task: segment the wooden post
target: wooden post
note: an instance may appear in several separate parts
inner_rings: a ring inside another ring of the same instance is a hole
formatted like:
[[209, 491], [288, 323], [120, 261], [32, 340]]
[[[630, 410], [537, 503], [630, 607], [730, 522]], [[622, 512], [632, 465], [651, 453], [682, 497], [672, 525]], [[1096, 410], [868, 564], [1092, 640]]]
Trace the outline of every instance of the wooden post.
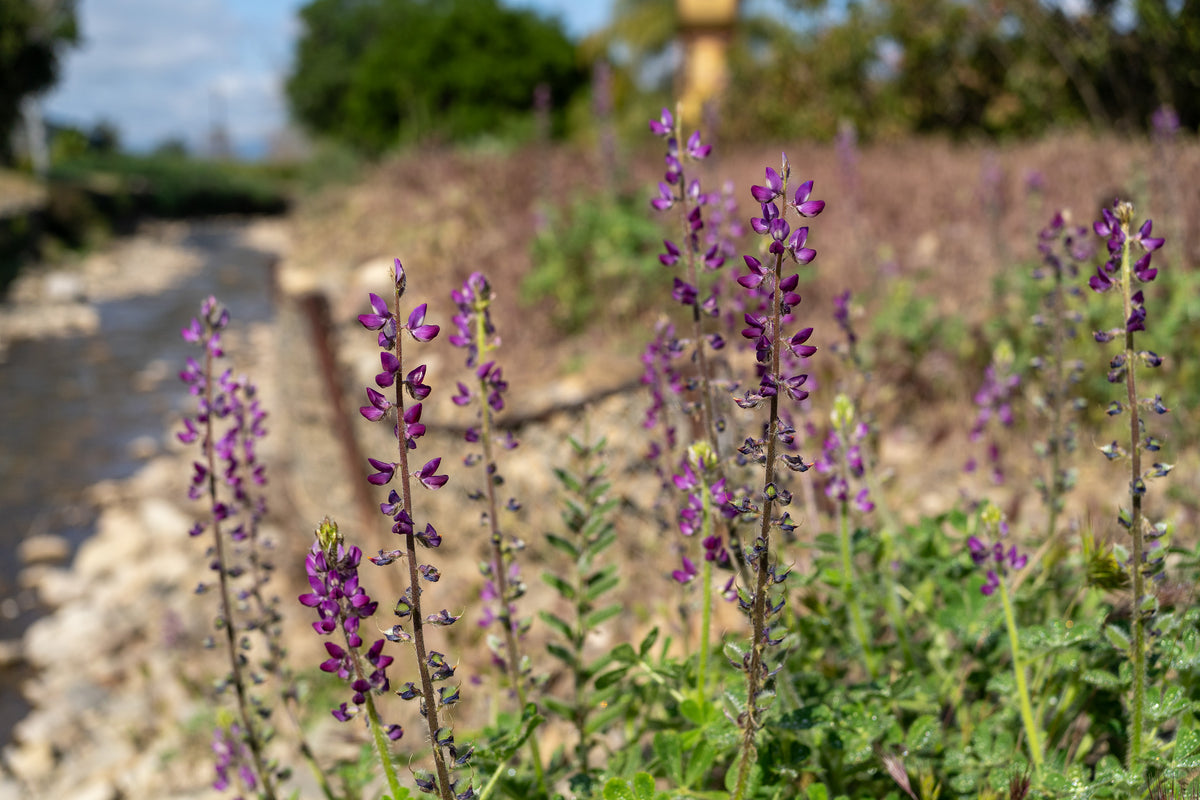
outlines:
[[680, 37], [684, 50], [678, 95], [682, 114], [685, 121], [692, 125], [700, 120], [705, 103], [718, 100], [728, 81], [727, 53], [738, 11], [739, 0], [676, 0], [680, 29]]

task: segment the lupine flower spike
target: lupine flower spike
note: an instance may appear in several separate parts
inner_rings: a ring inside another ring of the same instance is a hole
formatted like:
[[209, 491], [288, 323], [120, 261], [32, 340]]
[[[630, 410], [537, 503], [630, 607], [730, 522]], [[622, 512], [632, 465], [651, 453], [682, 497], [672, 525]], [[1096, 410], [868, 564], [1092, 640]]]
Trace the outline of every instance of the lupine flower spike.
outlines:
[[1146, 432], [1142, 409], [1162, 414], [1168, 411], [1161, 397], [1139, 398], [1136, 379], [1138, 366], [1152, 370], [1162, 364], [1162, 358], [1152, 351], [1135, 349], [1135, 333], [1146, 330], [1147, 316], [1143, 291], [1134, 285], [1152, 282], [1159, 272], [1152, 264], [1152, 254], [1161, 248], [1165, 239], [1152, 236], [1152, 220], [1146, 220], [1135, 230], [1135, 211], [1131, 204], [1117, 200], [1112, 209], [1102, 209], [1101, 218], [1093, 224], [1094, 232], [1105, 239], [1109, 258], [1089, 280], [1089, 286], [1099, 294], [1115, 290], [1121, 293], [1123, 325], [1093, 334], [1098, 343], [1121, 341], [1124, 347], [1109, 361], [1107, 378], [1111, 383], [1125, 383], [1124, 401], [1114, 401], [1109, 407], [1110, 415], [1129, 414], [1128, 449], [1115, 442], [1100, 448], [1108, 459], [1130, 458], [1129, 509], [1122, 509], [1117, 520], [1132, 536], [1132, 554], [1127, 566], [1133, 593], [1132, 638], [1129, 655], [1132, 666], [1132, 689], [1128, 769], [1140, 769], [1145, 752], [1146, 668], [1149, 624], [1156, 612], [1156, 600], [1145, 579], [1157, 576], [1161, 569], [1161, 559], [1150, 559], [1150, 552], [1159, 546], [1164, 526], [1149, 524], [1142, 510], [1148, 487], [1147, 481], [1166, 476], [1174, 465], [1157, 461], [1144, 470], [1142, 452], [1156, 454], [1162, 446], [1160, 439]]
[[[450, 344], [466, 350], [466, 365], [473, 373], [472, 386], [460, 382], [453, 403], [462, 406], [476, 404], [479, 427], [469, 427], [465, 435], [468, 443], [479, 444], [482, 454], [484, 492], [475, 492], [472, 498], [486, 502], [483, 520], [489, 526], [492, 558], [480, 566], [486, 582], [484, 590], [485, 599], [495, 603], [486, 609], [483, 625], [498, 622], [501, 638], [489, 637], [493, 657], [505, 670], [521, 710], [526, 707], [530, 660], [521, 653], [519, 641], [529, 626], [529, 620], [520, 618], [516, 612], [516, 602], [526, 593], [515, 554], [524, 548], [524, 543], [516, 537], [505, 537], [500, 528], [500, 507], [496, 491], [504, 483], [495, 455], [497, 445], [510, 450], [519, 445], [511, 432], [498, 437], [494, 415], [505, 408], [504, 394], [508, 387], [498, 363], [489, 356], [500, 344], [489, 310], [494, 297], [493, 289], [483, 274], [474, 271], [451, 297], [459, 310], [453, 319], [457, 332], [449, 337]], [[536, 737], [530, 737], [529, 746], [540, 795], [549, 797]], [[505, 506], [512, 510], [520, 508], [517, 501], [511, 497]], [[472, 454], [468, 459], [468, 466], [478, 462], [478, 455]]]
[[1036, 338], [1044, 345], [1044, 350], [1032, 360], [1031, 365], [1039, 379], [1041, 392], [1034, 395], [1032, 406], [1049, 422], [1046, 438], [1034, 445], [1036, 454], [1047, 461], [1047, 472], [1034, 481], [1048, 512], [1047, 535], [1054, 538], [1066, 495], [1075, 485], [1076, 472], [1069, 462], [1077, 447], [1075, 419], [1087, 403], [1074, 395], [1073, 387], [1081, 380], [1084, 366], [1081, 360], [1067, 358], [1066, 348], [1069, 341], [1075, 339], [1082, 316], [1077, 307], [1082, 290], [1077, 284], [1080, 263], [1091, 258], [1094, 249], [1087, 240], [1087, 228], [1071, 225], [1063, 212], [1058, 212], [1039, 234], [1038, 250], [1043, 260], [1032, 276], [1037, 280], [1049, 279], [1049, 286], [1042, 300], [1043, 311], [1034, 316], [1033, 324], [1044, 333]]
[[702, 322], [704, 316], [718, 317], [718, 288], [714, 285], [705, 297], [699, 281], [699, 264], [703, 263], [707, 272], [715, 271], [723, 265], [729, 245], [719, 237], [703, 240], [701, 232], [705, 230], [704, 209], [709, 203], [720, 200], [720, 194], [712, 196], [703, 193], [698, 179], [688, 177], [687, 164], [705, 159], [710, 154], [712, 145], [702, 145], [700, 131], [694, 131], [681, 149], [682, 128], [670, 110], [664, 108], [659, 118], [650, 120], [650, 131], [666, 141], [664, 182], [659, 183], [657, 196], [650, 203], [656, 210], [665, 211], [678, 206], [681, 223], [681, 245], [670, 239], [664, 240], [664, 253], [658, 257], [663, 266], [673, 266], [682, 259], [686, 278], [674, 278], [672, 298], [691, 309], [693, 351], [699, 373], [697, 389], [701, 395], [698, 408], [706, 439], [720, 458], [718, 432], [723, 426], [714, 407], [709, 350], [720, 350], [725, 344], [719, 334], [705, 334]]
[[1003, 607], [1011, 651], [1015, 683], [1031, 761], [1036, 772], [1040, 771], [1043, 763], [1042, 738], [1036, 720], [1026, 681], [1025, 668], [1019, 645], [1017, 624], [1008, 590], [1008, 575], [1027, 566], [1028, 557], [1020, 552], [1015, 544], [1006, 546], [1002, 540], [1008, 530], [1000, 512], [994, 505], [987, 503], [981, 511], [978, 520], [988, 532], [991, 542], [986, 542], [975, 535], [970, 536], [967, 543], [974, 565], [986, 571], [986, 579], [980, 590], [986, 597], [999, 593]]
[[[212, 568], [217, 572], [221, 606], [217, 627], [224, 631], [230, 666], [229, 681], [235, 690], [239, 724], [226, 726], [217, 736], [223, 748], [216, 748], [218, 784], [228, 785], [227, 768], [236, 756], [249, 771], [242, 781], [252, 789], [257, 785], [264, 798], [275, 798], [275, 776], [263, 752], [268, 732], [252, 708], [244, 650], [249, 644], [238, 640], [239, 625], [234, 615], [234, 580], [245, 573], [245, 568], [234, 564], [233, 547], [242, 542], [250, 546], [252, 587], [245, 593], [257, 593], [265, 576], [255, 548], [258, 524], [266, 509], [263, 499], [252, 495], [251, 484], [265, 484], [265, 474], [256, 457], [256, 443], [264, 434], [264, 414], [258, 404], [254, 386], [244, 379], [235, 379], [230, 368], [217, 375], [218, 361], [225, 356], [220, 335], [231, 319], [229, 313], [211, 296], [202, 303], [200, 315], [181, 331], [182, 339], [203, 349], [202, 362], [189, 357], [180, 377], [197, 401], [198, 413], [183, 420], [183, 430], [176, 435], [183, 444], [200, 444], [202, 458], [195, 463], [188, 497], [208, 502], [208, 517], [191, 528], [192, 537], [212, 530]], [[259, 623], [271, 625], [265, 616]]]
[[807, 374], [782, 370], [786, 365], [780, 354], [786, 349], [805, 359], [817, 350], [807, 343], [813, 329], [784, 330], [784, 319], [801, 298], [795, 291], [799, 276], [785, 269], [785, 264], [809, 264], [817, 253], [807, 246], [808, 227], [791, 228], [785, 217], [792, 211], [801, 217], [814, 217], [824, 209], [824, 202], [810, 199], [814, 183], [805, 181], [789, 196], [790, 165], [784, 154], [780, 172], [766, 168], [766, 186], [754, 186], [751, 193], [762, 209], [762, 216], [751, 220], [752, 229], [767, 238], [769, 256], [765, 264], [752, 256], [744, 256], [748, 272], [737, 280], [746, 289], [769, 291], [771, 300], [770, 313], [759, 315], [746, 314], [742, 336], [753, 342], [760, 384], [737, 402], [747, 409], [766, 403], [770, 409], [762, 438], [748, 437], [742, 451], [765, 467], [761, 495], [738, 510], [757, 516], [759, 531], [746, 553], [755, 585], [740, 590], [739, 603], [749, 613], [752, 630], [750, 648], [733, 664], [745, 673], [747, 684], [747, 705], [738, 718], [743, 737], [733, 799], [742, 800], [746, 794], [767, 683], [774, 673], [766, 663], [766, 649], [780, 644], [785, 636], [775, 628], [786, 601], [776, 587], [785, 581], [789, 570], [780, 566], [771, 548], [771, 532], [789, 520], [786, 513], [776, 517], [776, 505], [786, 507], [792, 497], [778, 485], [777, 466], [781, 463], [790, 470], [803, 471], [810, 467], [797, 456], [785, 455], [780, 448], [793, 440], [795, 431], [784, 422], [780, 412], [782, 397], [798, 404], [807, 398]]
[[[382, 371], [374, 380], [379, 389], [391, 389], [391, 398], [367, 387], [368, 404], [359, 410], [367, 421], [384, 421], [394, 410], [398, 460], [368, 459], [373, 470], [366, 480], [381, 487], [398, 482], [399, 492], [393, 487], [379, 509], [392, 523], [391, 531], [402, 538], [402, 547], [370, 557], [373, 564], [384, 566], [406, 558], [409, 585], [393, 609], [399, 622], [383, 634], [388, 641], [412, 643], [421, 685], [408, 682], [396, 693], [405, 700], [418, 699], [418, 711], [425, 721], [435, 763], [435, 772], [416, 771], [414, 779], [420, 791], [438, 795], [443, 800], [469, 800], [476, 795], [470, 781], [451, 777], [451, 771], [467, 766], [474, 748], [459, 749], [449, 728], [442, 725], [443, 712], [460, 699], [457, 687], [444, 686], [435, 690], [434, 684], [454, 678], [455, 669], [440, 652], [427, 648], [426, 626], [449, 626], [460, 618], [444, 609], [436, 614], [422, 615], [422, 582], [437, 582], [440, 572], [431, 565], [418, 563], [416, 544], [436, 549], [443, 539], [431, 523], [420, 524], [414, 509], [412, 487], [414, 480], [426, 489], [437, 490], [446, 484], [449, 476], [439, 473], [441, 457], [429, 458], [418, 470], [410, 467], [409, 451], [416, 451], [427, 427], [420, 422], [422, 402], [432, 391], [425, 382], [427, 367], [421, 364], [406, 372], [402, 331], [418, 343], [430, 342], [440, 333], [439, 326], [426, 321], [427, 303], [416, 306], [403, 323], [399, 305], [406, 288], [407, 276], [399, 258], [394, 261], [394, 301], [392, 306], [373, 293], [370, 298], [372, 312], [358, 317], [366, 329], [377, 332]], [[384, 758], [383, 739], [377, 734], [380, 756]]]

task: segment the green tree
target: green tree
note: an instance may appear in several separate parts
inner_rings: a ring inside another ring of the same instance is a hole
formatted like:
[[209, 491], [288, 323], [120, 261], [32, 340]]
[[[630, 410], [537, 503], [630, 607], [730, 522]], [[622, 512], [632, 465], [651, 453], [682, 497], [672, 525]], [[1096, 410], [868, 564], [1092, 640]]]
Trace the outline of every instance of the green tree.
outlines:
[[577, 59], [574, 47], [557, 24], [528, 11], [504, 8], [495, 0], [314, 0], [300, 11], [305, 29], [298, 46], [295, 70], [286, 84], [293, 114], [307, 129], [376, 153], [401, 142], [433, 138], [460, 140], [496, 130], [531, 111], [535, 87], [548, 84], [556, 106], [561, 108], [584, 82], [585, 73]]
[[22, 101], [28, 96], [51, 87], [57, 78], [59, 48], [65, 44], [74, 44], [77, 40], [77, 31], [74, 0], [0, 0], [0, 163], [8, 163], [12, 157], [11, 147], [12, 133], [19, 120]]

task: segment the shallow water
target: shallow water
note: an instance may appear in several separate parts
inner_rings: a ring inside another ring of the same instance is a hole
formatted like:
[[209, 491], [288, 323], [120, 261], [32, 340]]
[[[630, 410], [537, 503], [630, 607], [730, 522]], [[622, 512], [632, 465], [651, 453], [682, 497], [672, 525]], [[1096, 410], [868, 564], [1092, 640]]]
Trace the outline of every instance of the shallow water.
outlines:
[[[86, 488], [100, 481], [127, 478], [153, 454], [130, 445], [141, 436], [161, 446], [173, 432], [167, 428], [187, 400], [176, 373], [195, 348], [181, 341], [178, 331], [197, 313], [202, 299], [213, 293], [229, 308], [235, 324], [270, 320], [272, 313], [272, 266], [276, 255], [240, 245], [244, 221], [193, 222], [183, 245], [201, 256], [203, 268], [158, 294], [97, 304], [100, 325], [96, 333], [82, 337], [16, 341], [9, 348], [7, 360], [0, 365], [0, 509], [4, 523], [0, 528], [0, 640], [16, 640], [40, 612], [32, 593], [19, 587], [17, 545], [26, 536], [51, 532], [69, 539], [73, 550], [95, 530], [96, 512], [85, 501]], [[24, 676], [19, 669], [0, 673], [0, 747], [10, 740], [12, 725], [28, 710], [17, 689]]]

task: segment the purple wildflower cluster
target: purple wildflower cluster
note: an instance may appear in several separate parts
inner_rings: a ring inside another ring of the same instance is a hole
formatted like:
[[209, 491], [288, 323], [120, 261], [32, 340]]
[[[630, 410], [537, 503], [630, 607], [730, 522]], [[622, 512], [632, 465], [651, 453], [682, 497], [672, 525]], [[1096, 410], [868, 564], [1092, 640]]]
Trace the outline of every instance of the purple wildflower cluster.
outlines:
[[[1020, 376], [1013, 371], [1014, 357], [1011, 346], [1003, 341], [996, 349], [992, 361], [985, 370], [983, 383], [973, 397], [978, 412], [968, 436], [972, 444], [981, 441], [993, 420], [1006, 430], [1016, 423], [1011, 406], [1020, 387]], [[995, 485], [1002, 485], [1005, 479], [999, 442], [997, 438], [993, 437], [986, 442], [986, 458], [990, 468], [990, 478]], [[971, 473], [979, 467], [976, 458], [971, 457], [964, 466], [964, 471]]]
[[[427, 428], [420, 422], [422, 402], [432, 391], [425, 381], [427, 366], [423, 364], [405, 372], [402, 329], [416, 342], [427, 343], [437, 336], [441, 327], [426, 321], [427, 303], [418, 304], [401, 324], [399, 305], [408, 279], [399, 258], [394, 260], [394, 310], [380, 296], [370, 294], [371, 312], [357, 318], [366, 330], [377, 332], [382, 371], [374, 378], [377, 388], [393, 390], [390, 398], [370, 386], [366, 389], [369, 405], [360, 408], [361, 416], [372, 422], [385, 421], [394, 408], [393, 431], [397, 441], [398, 461], [368, 459], [375, 471], [366, 478], [372, 485], [385, 486], [396, 480], [400, 488], [392, 488], [379, 510], [392, 521], [392, 532], [402, 537], [403, 547], [370, 558], [378, 566], [385, 566], [403, 558], [408, 562], [408, 586], [392, 610], [400, 621], [383, 634], [388, 641], [412, 643], [421, 685], [409, 681], [397, 694], [406, 701], [419, 697], [419, 712], [427, 723], [429, 738], [433, 742], [436, 773], [417, 772], [416, 783], [422, 791], [438, 794], [444, 800], [468, 800], [476, 795], [469, 780], [451, 779], [449, 771], [468, 765], [473, 748], [460, 751], [449, 728], [440, 724], [438, 715], [459, 700], [458, 687], [443, 686], [435, 689], [434, 684], [450, 680], [456, 671], [442, 653], [427, 649], [424, 626], [450, 626], [460, 618], [444, 610], [423, 617], [421, 582], [432, 583], [440, 580], [440, 572], [432, 565], [418, 563], [416, 544], [436, 549], [443, 539], [430, 522], [422, 530], [413, 513], [412, 478], [429, 490], [440, 489], [449, 478], [439, 472], [441, 457], [430, 458], [418, 469], [409, 468], [409, 451], [415, 451]], [[383, 671], [392, 659], [382, 655], [382, 642], [377, 642], [366, 654], [375, 671], [368, 676], [356, 673], [355, 700], [362, 696], [371, 711], [369, 688], [379, 691], [387, 684]], [[331, 659], [322, 666], [341, 672], [346, 668], [342, 655], [330, 650]], [[364, 594], [353, 595], [363, 607], [375, 608]], [[358, 557], [349, 555], [343, 563], [357, 565]], [[387, 728], [388, 736], [398, 729]]]
[[[783, 332], [783, 326], [792, 324], [792, 309], [802, 300], [798, 293], [799, 273], [783, 274], [783, 261], [785, 254], [792, 263], [806, 266], [816, 257], [816, 251], [806, 246], [809, 230], [806, 225], [793, 230], [785, 217], [786, 210], [791, 209], [804, 218], [816, 217], [825, 208], [825, 202], [811, 199], [813, 181], [802, 182], [789, 201], [784, 197], [791, 166], [784, 154], [782, 172], [766, 167], [766, 186], [752, 186], [752, 196], [761, 204], [762, 216], [751, 219], [751, 227], [757, 233], [769, 238], [767, 265], [752, 255], [743, 256], [748, 272], [737, 279], [738, 284], [773, 304], [770, 313], [745, 313], [742, 336], [754, 345], [759, 384], [758, 391], [748, 390], [737, 402], [743, 408], [753, 408], [765, 399], [774, 398], [781, 390], [797, 403], [807, 399], [808, 393], [803, 387], [809, 375], [792, 371], [786, 361], [785, 352], [796, 359], [806, 359], [816, 352], [816, 348], [806, 343], [814, 330], [810, 327], [802, 328], [789, 336]], [[777, 201], [781, 198], [786, 199], [782, 213]]]
[[[1150, 283], [1159, 271], [1151, 265], [1152, 254], [1164, 245], [1164, 238], [1151, 237], [1152, 221], [1147, 218], [1133, 234], [1134, 210], [1131, 204], [1117, 201], [1111, 209], [1102, 209], [1101, 218], [1093, 223], [1095, 233], [1105, 238], [1109, 257], [1089, 280], [1089, 286], [1100, 294], [1119, 288], [1124, 300], [1125, 326], [1094, 332], [1093, 337], [1099, 344], [1119, 340], [1125, 347], [1110, 359], [1107, 378], [1110, 383], [1127, 383], [1129, 397], [1137, 402], [1111, 402], [1106, 413], [1113, 417], [1128, 412], [1131, 418], [1130, 446], [1127, 450], [1115, 441], [1099, 449], [1110, 460], [1129, 456], [1131, 463], [1130, 491], [1133, 509], [1122, 511], [1118, 518], [1121, 525], [1135, 536], [1134, 563], [1142, 563], [1140, 573], [1157, 576], [1161, 573], [1162, 559], [1149, 559], [1149, 551], [1157, 548], [1166, 526], [1146, 524], [1142, 516], [1142, 499], [1147, 490], [1147, 480], [1165, 477], [1173, 468], [1172, 464], [1156, 461], [1143, 470], [1142, 454], [1158, 454], [1163, 441], [1148, 432], [1140, 412], [1144, 409], [1160, 416], [1170, 411], [1159, 394], [1151, 398], [1138, 397], [1135, 376], [1136, 365], [1152, 369], [1162, 365], [1163, 358], [1151, 350], [1135, 350], [1134, 332], [1145, 331], [1146, 314], [1142, 289], [1134, 290], [1134, 282]], [[1140, 578], [1134, 580], [1135, 594], [1140, 590]], [[1131, 266], [1135, 253], [1140, 255]]]
[[[240, 727], [237, 723], [232, 723], [227, 727], [219, 724], [214, 730], [211, 748], [214, 753], [216, 776], [211, 788], [219, 792], [227, 791], [236, 781], [240, 792], [252, 793], [256, 791], [258, 783], [255, 773], [250, 763], [250, 754]], [[242, 800], [240, 794], [233, 800]]]
[[[517, 640], [528, 630], [531, 620], [517, 616], [516, 603], [526, 592], [515, 556], [525, 545], [518, 538], [504, 536], [499, 523], [499, 506], [495, 491], [505, 483], [495, 459], [495, 444], [510, 451], [519, 444], [510, 430], [501, 435], [495, 429], [495, 415], [505, 408], [504, 394], [509, 387], [496, 360], [485, 360], [501, 344], [489, 311], [495, 292], [484, 274], [474, 271], [452, 295], [458, 313], [452, 318], [457, 332], [449, 338], [450, 343], [466, 351], [466, 367], [473, 370], [474, 386], [458, 383], [458, 392], [452, 400], [459, 406], [477, 405], [478, 426], [468, 427], [464, 439], [471, 444], [478, 444], [481, 452], [467, 455], [467, 467], [483, 461], [485, 472], [482, 491], [474, 491], [470, 498], [487, 504], [480, 517], [490, 530], [492, 557], [479, 565], [485, 582], [480, 594], [486, 605], [479, 626], [488, 627], [493, 622], [499, 622], [502, 635], [487, 637], [494, 663], [507, 673], [515, 691], [523, 696], [523, 684], [528, 678], [528, 660], [520, 656]], [[511, 511], [519, 510], [520, 504], [511, 497], [505, 507]]]
[[[998, 540], [989, 545], [974, 535], [968, 539], [968, 547], [974, 564], [979, 567], [987, 567], [986, 580], [979, 590], [986, 596], [992, 595], [999, 586], [1001, 579], [1007, 576], [1009, 569], [1020, 570], [1027, 564], [1028, 558], [1026, 554], [1021, 554], [1015, 544], [1006, 549], [1003, 543]], [[1001, 537], [1006, 529], [1001, 527]]]
[[[220, 333], [230, 320], [229, 311], [219, 306], [212, 296], [202, 303], [201, 318], [193, 318], [189, 326], [181, 330], [183, 340], [203, 348], [205, 353], [203, 366], [190, 356], [179, 376], [198, 403], [196, 415], [184, 417], [182, 431], [177, 433], [178, 440], [186, 446], [198, 442], [207, 459], [195, 462], [188, 495], [193, 501], [210, 494], [212, 522], [235, 522], [229, 537], [239, 543], [256, 535], [258, 524], [266, 513], [265, 497], [250, 493], [250, 485], [261, 486], [266, 484], [265, 468], [257, 459], [257, 444], [266, 434], [264, 422], [267, 415], [258, 400], [256, 387], [245, 378], [235, 378], [232, 369], [227, 368], [214, 378], [215, 363], [224, 356]], [[189, 531], [193, 537], [202, 534], [211, 523], [201, 520]], [[217, 480], [232, 495], [232, 502], [221, 497], [215, 490]], [[216, 430], [215, 425], [219, 420], [228, 424], [223, 431]], [[220, 464], [210, 464], [207, 457], [210, 453]]]
[[[279, 613], [275, 604], [264, 599], [262, 591], [274, 566], [261, 556], [269, 544], [259, 539], [259, 524], [267, 511], [264, 497], [253, 490], [266, 484], [265, 468], [257, 459], [257, 444], [266, 435], [265, 417], [254, 385], [227, 368], [217, 374], [218, 362], [225, 356], [221, 336], [230, 321], [230, 313], [211, 296], [202, 301], [200, 316], [180, 331], [183, 340], [204, 350], [200, 362], [190, 356], [179, 376], [197, 402], [196, 414], [185, 417], [176, 438], [185, 445], [199, 444], [201, 458], [194, 462], [188, 498], [208, 502], [208, 516], [191, 527], [191, 537], [211, 530], [210, 567], [216, 572], [221, 606], [216, 628], [223, 631], [230, 662], [229, 678], [221, 686], [231, 685], [235, 690], [240, 723], [218, 733], [229, 746], [216, 752], [217, 783], [228, 787], [228, 766], [240, 754], [249, 754], [241, 763], [248, 765], [264, 796], [274, 798], [274, 766], [266, 761], [262, 751], [269, 734], [265, 716], [259, 718], [250, 711], [259, 702], [250, 696], [250, 684], [262, 683], [263, 676], [245, 673], [252, 668], [245, 654], [252, 644], [238, 632], [256, 629], [263, 633], [271, 655], [262, 663], [276, 668], [282, 650], [277, 640]], [[210, 588], [202, 583], [197, 592]]]
[[751, 547], [746, 549], [746, 561], [754, 577], [754, 585], [739, 590], [739, 605], [749, 615], [752, 628], [751, 646], [734, 665], [745, 673], [747, 681], [747, 705], [738, 722], [743, 729], [742, 755], [738, 770], [736, 796], [743, 796], [754, 751], [754, 742], [761, 718], [761, 702], [771, 671], [764, 658], [766, 648], [778, 645], [785, 637], [775, 629], [787, 600], [780, 594], [772, 597], [770, 592], [785, 581], [789, 570], [781, 569], [771, 550], [771, 531], [775, 528], [785, 529], [792, 524], [786, 512], [777, 517], [774, 506], [787, 507], [792, 497], [779, 483], [776, 470], [779, 461], [792, 471], [806, 471], [810, 466], [797, 455], [781, 452], [795, 443], [795, 429], [781, 414], [780, 397], [787, 397], [797, 404], [807, 399], [807, 374], [794, 369], [785, 354], [800, 360], [809, 358], [817, 349], [807, 343], [813, 328], [796, 329], [792, 311], [800, 302], [798, 273], [791, 273], [790, 264], [811, 264], [817, 253], [807, 246], [808, 226], [792, 228], [786, 217], [790, 211], [805, 219], [821, 214], [826, 203], [812, 199], [813, 181], [805, 181], [790, 193], [790, 164], [784, 154], [780, 171], [765, 168], [766, 184], [753, 186], [750, 192], [761, 208], [761, 216], [750, 219], [752, 230], [766, 238], [767, 262], [750, 255], [743, 256], [748, 271], [736, 280], [742, 287], [767, 301], [768, 307], [760, 313], [745, 312], [742, 336], [754, 345], [758, 385], [735, 400], [742, 409], [753, 409], [765, 402], [770, 410], [761, 437], [748, 437], [738, 451], [745, 460], [763, 465], [764, 473], [761, 495], [745, 497], [735, 508], [741, 514], [757, 518], [759, 529]]
[[[1141, 254], [1137, 261], [1129, 268], [1140, 284], [1154, 281], [1158, 271], [1151, 265], [1153, 252], [1162, 247], [1165, 239], [1151, 237], [1152, 221], [1147, 219], [1133, 235], [1128, 233], [1132, 219], [1133, 210], [1131, 204], [1116, 202], [1113, 210], [1102, 208], [1101, 219], [1093, 223], [1093, 230], [1106, 240], [1109, 257], [1089, 280], [1089, 286], [1098, 293], [1103, 293], [1123, 284], [1126, 279], [1123, 274], [1123, 255], [1129, 251], [1125, 244], [1136, 245]], [[1123, 331], [1130, 332], [1145, 330], [1146, 316], [1143, 293], [1140, 289], [1130, 296], [1132, 307], [1129, 311]], [[1108, 341], [1120, 334], [1120, 329], [1114, 329], [1106, 334], [1096, 334], [1097, 341]]]
[[812, 465], [817, 472], [825, 476], [824, 491], [827, 498], [840, 505], [849, 503], [852, 490], [851, 481], [860, 484], [854, 494], [853, 503], [860, 512], [869, 513], [876, 508], [864, 479], [866, 467], [862, 453], [870, 434], [870, 428], [866, 422], [853, 422], [853, 407], [847, 395], [839, 395], [835, 401], [835, 409], [832, 415], [833, 423], [822, 444], [822, 454]]
[[[649, 342], [641, 357], [644, 368], [640, 383], [650, 388], [651, 404], [647, 410], [643, 422], [643, 428], [650, 432], [661, 428], [661, 436], [650, 439], [650, 444], [645, 458], [650, 462], [658, 465], [665, 454], [670, 460], [677, 443], [677, 428], [672, 421], [667, 397], [681, 397], [684, 391], [684, 378], [675, 363], [684, 351], [673, 324], [661, 319], [656, 327], [655, 337]], [[665, 486], [666, 476], [661, 467], [656, 466]]]
[[[725, 569], [732, 568], [732, 559], [723, 539], [713, 524], [718, 515], [729, 521], [738, 515], [733, 504], [733, 494], [726, 489], [726, 478], [719, 475], [715, 453], [706, 445], [701, 443], [692, 446], [681, 464], [680, 472], [672, 477], [675, 488], [686, 494], [686, 499], [678, 514], [678, 526], [681, 533], [690, 538], [700, 534], [703, 560]], [[683, 585], [690, 582], [700, 573], [696, 563], [685, 554], [681, 560], [681, 567], [671, 573], [674, 580]], [[727, 596], [731, 596], [734, 580], [732, 576], [722, 591]]]
[[1048, 280], [1049, 285], [1042, 299], [1042, 311], [1034, 316], [1032, 322], [1043, 334], [1037, 338], [1044, 350], [1032, 359], [1031, 366], [1040, 377], [1041, 392], [1033, 397], [1033, 406], [1049, 423], [1046, 438], [1035, 444], [1035, 453], [1048, 461], [1048, 476], [1035, 478], [1035, 485], [1050, 512], [1049, 532], [1053, 535], [1057, 517], [1063, 506], [1063, 497], [1075, 484], [1075, 471], [1067, 465], [1066, 459], [1077, 447], [1075, 415], [1085, 407], [1085, 401], [1075, 396], [1073, 388], [1082, 379], [1084, 364], [1082, 360], [1066, 358], [1066, 343], [1075, 338], [1082, 316], [1077, 306], [1083, 291], [1075, 282], [1080, 272], [1080, 264], [1092, 257], [1094, 249], [1087, 237], [1087, 228], [1070, 224], [1063, 212], [1057, 212], [1046, 227], [1039, 232], [1037, 247], [1043, 262], [1033, 273], [1034, 280]]
[[[659, 118], [650, 120], [650, 131], [666, 141], [664, 181], [658, 184], [658, 196], [651, 200], [652, 207], [659, 211], [666, 211], [679, 206], [682, 223], [682, 246], [671, 239], [664, 239], [664, 252], [658, 256], [662, 266], [673, 267], [682, 260], [686, 279], [673, 278], [672, 298], [692, 311], [691, 341], [678, 344], [666, 343], [658, 347], [657, 355], [685, 351], [690, 343], [699, 374], [698, 380], [685, 382], [684, 389], [699, 389], [703, 396], [692, 407], [700, 412], [707, 438], [713, 441], [721, 424], [716, 418], [713, 403], [708, 351], [720, 351], [726, 343], [718, 331], [705, 333], [701, 321], [704, 316], [719, 317], [720, 283], [712, 280], [706, 294], [700, 283], [700, 264], [706, 273], [714, 273], [722, 267], [733, 247], [729, 236], [740, 229], [730, 223], [730, 198], [720, 193], [709, 194], [702, 191], [700, 180], [686, 176], [685, 164], [704, 160], [711, 152], [711, 145], [702, 144], [699, 130], [691, 133], [682, 149], [679, 143], [682, 133], [672, 112], [664, 108]], [[705, 222], [705, 208], [710, 214], [709, 224]]]
[[[305, 559], [305, 568], [312, 591], [299, 596], [299, 602], [306, 607], [317, 609], [318, 619], [312, 626], [318, 634], [325, 636], [341, 631], [345, 647], [327, 640], [325, 646], [329, 658], [320, 665], [322, 671], [334, 673], [351, 684], [353, 709], [344, 701], [331, 712], [339, 721], [348, 721], [365, 705], [368, 693], [384, 694], [390, 686], [386, 671], [394, 658], [382, 654], [384, 638], [377, 639], [365, 653], [365, 659], [374, 669], [368, 675], [362, 663], [363, 641], [359, 634], [360, 623], [374, 615], [378, 605], [360, 584], [358, 570], [363, 552], [356, 546], [346, 547], [336, 524], [326, 518], [316, 530], [316, 539]], [[386, 727], [387, 737], [395, 742], [404, 734], [401, 726], [393, 724]]]

